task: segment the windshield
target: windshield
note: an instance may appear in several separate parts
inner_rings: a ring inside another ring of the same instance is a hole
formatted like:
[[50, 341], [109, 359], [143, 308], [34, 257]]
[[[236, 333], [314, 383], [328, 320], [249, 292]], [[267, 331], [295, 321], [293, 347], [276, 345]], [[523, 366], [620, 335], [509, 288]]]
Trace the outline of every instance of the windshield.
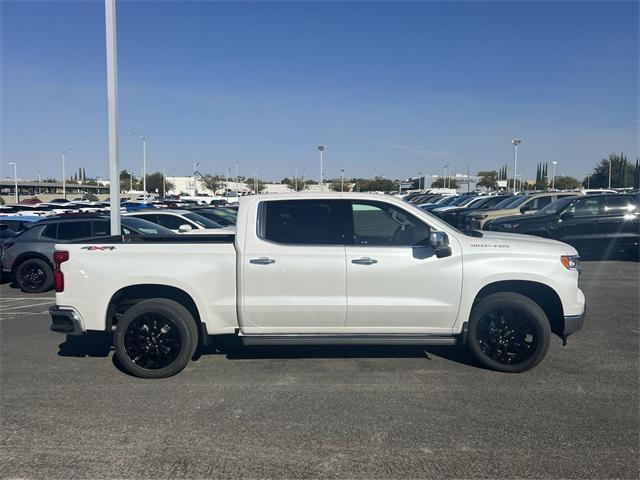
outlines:
[[551, 203], [545, 207], [536, 212], [535, 215], [541, 215], [539, 216], [549, 215], [553, 215], [563, 210], [570, 204], [574, 201], [576, 197], [565, 197]]
[[465, 200], [457, 204], [459, 206], [466, 206], [474, 203], [480, 200], [481, 198], [482, 197], [469, 196], [467, 197], [462, 197], [466, 199]]
[[198, 214], [191, 212], [182, 215], [189, 220], [190, 220], [197, 224], [203, 228], [212, 229], [217, 229], [222, 228], [222, 225]]
[[148, 235], [176, 235], [172, 231], [162, 226], [143, 219], [132, 217], [122, 217], [122, 223], [123, 227], [128, 227], [134, 230], [138, 233]]

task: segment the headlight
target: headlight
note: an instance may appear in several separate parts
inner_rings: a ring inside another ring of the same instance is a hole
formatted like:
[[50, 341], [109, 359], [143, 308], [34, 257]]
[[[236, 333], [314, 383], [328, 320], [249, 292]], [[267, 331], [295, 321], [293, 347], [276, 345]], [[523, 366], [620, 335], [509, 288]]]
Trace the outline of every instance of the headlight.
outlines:
[[477, 215], [470, 217], [474, 220], [482, 220], [488, 217], [486, 216], [488, 215]]
[[518, 227], [520, 225], [517, 223], [506, 223], [502, 225], [504, 229], [513, 229]]
[[562, 265], [566, 268], [570, 270], [574, 270], [578, 272], [581, 272], [580, 257], [577, 255], [571, 255], [569, 256], [562, 256], [560, 257]]

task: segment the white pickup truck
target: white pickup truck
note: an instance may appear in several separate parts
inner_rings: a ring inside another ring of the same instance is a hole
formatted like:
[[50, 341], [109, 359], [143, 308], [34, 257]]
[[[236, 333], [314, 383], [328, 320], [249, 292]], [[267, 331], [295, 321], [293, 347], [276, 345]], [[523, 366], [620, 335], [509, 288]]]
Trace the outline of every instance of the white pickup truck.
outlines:
[[183, 370], [198, 348], [219, 340], [219, 335], [238, 335], [245, 345], [393, 344], [400, 345], [465, 345], [484, 366], [504, 372], [521, 372], [536, 366], [547, 353], [552, 331], [563, 339], [583, 326], [586, 299], [578, 286], [580, 263], [575, 248], [559, 242], [530, 236], [482, 232], [469, 235], [455, 229], [426, 212], [392, 196], [376, 194], [297, 194], [246, 196], [241, 201], [235, 235], [158, 238], [102, 238], [90, 243], [57, 245], [55, 256], [56, 305], [51, 308], [52, 330], [78, 336], [92, 331], [113, 332], [115, 353], [127, 372], [145, 378], [167, 377]]

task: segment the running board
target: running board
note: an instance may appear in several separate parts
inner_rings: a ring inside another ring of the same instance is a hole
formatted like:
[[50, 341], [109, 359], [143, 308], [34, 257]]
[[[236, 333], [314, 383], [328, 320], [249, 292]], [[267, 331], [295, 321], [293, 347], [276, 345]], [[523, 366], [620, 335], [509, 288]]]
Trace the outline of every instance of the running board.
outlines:
[[322, 334], [316, 335], [264, 335], [244, 335], [240, 336], [241, 340], [244, 345], [418, 345], [423, 346], [450, 345], [454, 345], [458, 343], [458, 338], [451, 336], [415, 335], [383, 335], [379, 334], [359, 335], [344, 334], [342, 335], [326, 335]]

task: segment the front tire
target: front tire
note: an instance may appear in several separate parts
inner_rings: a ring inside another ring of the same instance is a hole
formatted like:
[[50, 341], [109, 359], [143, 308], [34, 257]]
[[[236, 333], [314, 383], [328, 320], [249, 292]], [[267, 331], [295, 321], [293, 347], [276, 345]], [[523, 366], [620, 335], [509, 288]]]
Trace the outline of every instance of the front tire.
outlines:
[[51, 267], [46, 260], [38, 258], [31, 258], [24, 261], [17, 267], [15, 277], [16, 283], [23, 293], [41, 293], [47, 291], [53, 287], [53, 272]]
[[531, 299], [523, 295], [511, 292], [502, 292], [490, 295], [479, 302], [473, 309], [469, 324], [468, 347], [479, 362], [491, 369], [502, 372], [517, 373], [526, 371], [534, 367], [542, 361], [548, 351], [550, 340], [550, 323], [542, 308]]
[[143, 378], [165, 378], [176, 374], [184, 369], [194, 354], [198, 340], [196, 323], [191, 313], [182, 305], [172, 300], [164, 299], [148, 299], [140, 302], [128, 309], [117, 325], [114, 340], [116, 356], [123, 368], [132, 375]]

